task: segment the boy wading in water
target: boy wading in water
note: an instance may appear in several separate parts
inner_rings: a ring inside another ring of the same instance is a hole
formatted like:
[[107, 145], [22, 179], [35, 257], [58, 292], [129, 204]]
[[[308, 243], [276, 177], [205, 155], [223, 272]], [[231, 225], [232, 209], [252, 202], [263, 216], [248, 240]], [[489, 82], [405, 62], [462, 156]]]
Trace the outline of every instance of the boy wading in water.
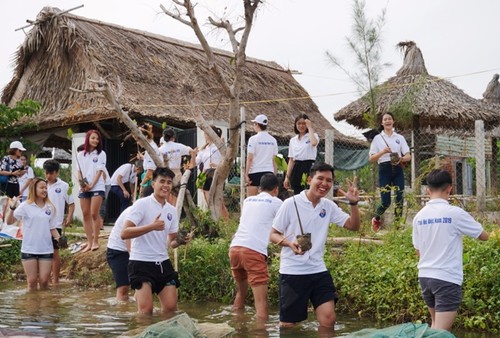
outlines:
[[464, 235], [484, 241], [488, 240], [489, 235], [473, 217], [461, 208], [450, 205], [448, 201], [452, 188], [452, 179], [450, 173], [436, 168], [427, 177], [429, 200], [424, 208], [418, 212], [413, 221], [413, 244], [419, 257], [418, 270], [418, 275], [423, 297], [431, 315], [432, 323], [432, 328], [450, 330], [463, 297], [461, 287], [463, 279], [463, 246], [462, 239]]
[[132, 205], [125, 220], [124, 228], [121, 234], [121, 239], [132, 239], [130, 256], [128, 268], [131, 288], [136, 290], [135, 295], [139, 314], [153, 314], [153, 293], [157, 294], [159, 298], [162, 312], [169, 313], [177, 310], [177, 288], [180, 284], [177, 273], [174, 269], [168, 257], [168, 247], [175, 248], [182, 244], [177, 242], [178, 224], [178, 217], [176, 209], [167, 202], [172, 186], [175, 175], [173, 171], [167, 168], [157, 167], [153, 173], [153, 179], [152, 186], [155, 192], [148, 197], [141, 198]]

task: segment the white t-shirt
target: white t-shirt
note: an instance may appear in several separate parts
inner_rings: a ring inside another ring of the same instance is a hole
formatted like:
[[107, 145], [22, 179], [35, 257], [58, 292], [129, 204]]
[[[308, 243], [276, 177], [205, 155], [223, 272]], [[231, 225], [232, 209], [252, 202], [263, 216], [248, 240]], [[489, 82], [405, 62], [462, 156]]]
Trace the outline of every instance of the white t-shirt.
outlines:
[[[299, 141], [299, 134], [290, 139], [288, 153], [288, 157], [294, 159], [295, 161], [316, 160], [317, 154], [317, 146], [312, 146], [311, 143], [310, 134], [306, 133]], [[319, 137], [317, 133], [314, 133], [314, 137], [319, 143]]]
[[274, 156], [278, 154], [278, 148], [276, 139], [270, 135], [267, 131], [260, 131], [255, 135], [249, 138], [247, 149], [247, 153], [253, 155], [253, 159], [251, 164], [251, 168], [249, 168], [249, 173], [274, 172]]
[[151, 231], [136, 238], [133, 238], [131, 242], [131, 251], [130, 260], [152, 262], [161, 262], [168, 259], [168, 246], [167, 242], [169, 234], [178, 233], [178, 218], [176, 209], [166, 201], [163, 206], [156, 200], [154, 194], [138, 200], [130, 207], [129, 213], [126, 219], [130, 221], [139, 227], [150, 224], [161, 214], [160, 218], [165, 222], [165, 229], [162, 231]]
[[214, 164], [216, 167], [222, 160], [222, 156], [219, 150], [215, 144], [211, 142], [211, 144], [202, 150], [198, 152], [198, 153], [195, 160], [196, 162], [197, 167], [198, 166], [202, 163], [203, 163], [203, 171], [205, 171], [211, 167], [210, 164]]
[[60, 229], [62, 228], [64, 217], [65, 206], [66, 204], [70, 205], [75, 203], [72, 194], [68, 194], [69, 186], [67, 183], [58, 178], [53, 184], [47, 183], [48, 187], [48, 195], [49, 199], [53, 204], [55, 208], [56, 227]]
[[181, 168], [181, 164], [182, 156], [189, 155], [191, 148], [183, 144], [171, 141], [164, 143], [159, 149], [160, 155], [162, 158], [165, 154], [168, 159], [168, 167], [173, 170]]
[[48, 204], [45, 204], [42, 208], [34, 203], [22, 202], [14, 211], [14, 217], [19, 220], [23, 220], [23, 238], [20, 252], [32, 254], [52, 254], [54, 251], [52, 240], [51, 229], [54, 229], [56, 226], [54, 208]]
[[[35, 177], [33, 169], [29, 166], [26, 167], [27, 171], [23, 176], [19, 177], [18, 181], [19, 185], [20, 190], [29, 179], [33, 179]], [[23, 198], [28, 196], [29, 188], [29, 184], [22, 193]]]
[[280, 199], [271, 195], [267, 192], [261, 192], [260, 194], [246, 198], [244, 202], [239, 225], [230, 246], [240, 246], [248, 248], [263, 254], [267, 256], [267, 250], [272, 223], [278, 210], [283, 203]]
[[121, 237], [122, 229], [123, 231], [125, 221], [132, 207], [129, 207], [124, 210], [116, 220], [112, 229], [109, 236], [108, 241], [107, 248], [108, 248], [120, 251], [128, 251], [126, 245], [125, 241]]
[[[297, 255], [288, 247], [283, 247], [281, 252], [280, 261], [280, 274], [303, 275], [312, 274], [327, 271], [323, 258], [325, 245], [330, 224], [333, 223], [340, 227], [344, 226], [349, 217], [349, 215], [343, 211], [332, 201], [323, 197], [315, 208], [306, 196], [307, 189], [295, 196], [295, 199], [302, 224], [304, 233], [311, 233], [312, 248], [302, 255]], [[296, 236], [301, 234], [297, 213], [294, 203], [293, 196], [284, 201], [275, 218], [273, 224], [273, 228], [283, 234], [289, 241], [296, 241]]]
[[[383, 141], [385, 140], [393, 152], [397, 152], [399, 154], [400, 158], [410, 151], [407, 142], [403, 136], [395, 132], [394, 131], [390, 137], [383, 131], [381, 133], [375, 136], [371, 144], [369, 152], [370, 156], [375, 154], [381, 151], [387, 147], [386, 143]], [[386, 153], [378, 159], [378, 163], [381, 163], [390, 161], [390, 153]]]
[[99, 170], [99, 178], [97, 182], [91, 191], [105, 191], [105, 184], [104, 180], [102, 176], [102, 172], [105, 172], [106, 166], [106, 153], [102, 150], [98, 155], [97, 150], [91, 152], [84, 155], [84, 151], [79, 152], [77, 155], [77, 159], [83, 176], [88, 180], [89, 184], [93, 182], [94, 177], [96, 176]]
[[117, 168], [116, 170], [113, 174], [109, 182], [111, 186], [117, 186], [118, 184], [117, 182], [118, 176], [122, 175], [121, 182], [124, 184], [130, 182], [135, 182], [136, 177], [135, 166], [135, 165], [130, 163], [126, 163]]
[[420, 252], [420, 256], [418, 266], [419, 272], [417, 276], [437, 279], [460, 285], [462, 284], [463, 278], [463, 235], [469, 236], [473, 238], [479, 237], [483, 230], [481, 224], [475, 221], [472, 216], [462, 209], [451, 205], [445, 199], [431, 199], [416, 215], [413, 220], [413, 245]]
[[[150, 170], [155, 170], [156, 168], [156, 166], [154, 162], [148, 152], [146, 151], [144, 155], [143, 166], [143, 167], [145, 171]], [[162, 160], [162, 159], [160, 155], [159, 149], [154, 140], [151, 140], [149, 143], [154, 150], [157, 156]]]

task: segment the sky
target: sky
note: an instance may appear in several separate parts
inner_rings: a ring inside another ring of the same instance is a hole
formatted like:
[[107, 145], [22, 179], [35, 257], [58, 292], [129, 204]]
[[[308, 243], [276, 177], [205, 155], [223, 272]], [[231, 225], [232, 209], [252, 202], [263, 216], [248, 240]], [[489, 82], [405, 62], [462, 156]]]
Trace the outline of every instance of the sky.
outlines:
[[[495, 73], [500, 73], [500, 19], [500, 0], [366, 0], [366, 15], [374, 20], [386, 8], [386, 20], [382, 33], [382, 61], [391, 65], [384, 69], [381, 78], [382, 82], [395, 74], [402, 64], [402, 54], [395, 46], [399, 41], [414, 40], [422, 51], [428, 72], [433, 75], [446, 78], [474, 98], [481, 98], [487, 84]], [[348, 135], [359, 136], [359, 132], [345, 123], [334, 122], [334, 113], [360, 96], [355, 85], [344, 72], [330, 63], [325, 55], [328, 50], [343, 62], [344, 67], [351, 71], [357, 70], [352, 53], [347, 45], [346, 36], [352, 35], [352, 0], [276, 0], [265, 2], [258, 12], [249, 40], [247, 55], [251, 57], [275, 62], [287, 69], [297, 71], [295, 78], [309, 93], [323, 114], [337, 129]], [[4, 88], [11, 78], [13, 69], [12, 58], [19, 45], [24, 41], [25, 33], [14, 30], [26, 25], [26, 19], [34, 20], [38, 12], [46, 5], [66, 10], [84, 4], [83, 8], [73, 10], [73, 14], [197, 43], [196, 37], [190, 28], [161, 13], [160, 4], [170, 9], [172, 3], [168, 0], [21, 0], [0, 2], [0, 26], [1, 38], [0, 61], [0, 88]], [[199, 0], [195, 10], [210, 44], [217, 48], [231, 49], [224, 34], [213, 29], [206, 23], [208, 14], [214, 17], [226, 17], [234, 21], [241, 20], [241, 0]]]

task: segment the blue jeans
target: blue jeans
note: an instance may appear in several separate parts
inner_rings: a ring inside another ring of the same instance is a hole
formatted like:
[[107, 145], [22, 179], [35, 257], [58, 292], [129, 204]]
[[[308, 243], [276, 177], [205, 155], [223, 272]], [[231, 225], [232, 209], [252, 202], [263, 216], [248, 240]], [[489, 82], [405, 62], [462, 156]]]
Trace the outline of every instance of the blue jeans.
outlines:
[[114, 193], [119, 199], [120, 203], [120, 214], [128, 207], [130, 206], [131, 202], [130, 198], [125, 198], [125, 197], [122, 190], [119, 185], [114, 185], [113, 187], [112, 185], [110, 191]]
[[388, 209], [391, 203], [391, 189], [394, 188], [396, 192], [396, 203], [395, 214], [396, 218], [400, 218], [402, 216], [403, 204], [404, 180], [404, 175], [403, 168], [398, 165], [394, 166], [389, 162], [384, 162], [379, 164], [379, 186], [381, 190], [381, 202], [376, 211], [376, 216], [379, 217]]

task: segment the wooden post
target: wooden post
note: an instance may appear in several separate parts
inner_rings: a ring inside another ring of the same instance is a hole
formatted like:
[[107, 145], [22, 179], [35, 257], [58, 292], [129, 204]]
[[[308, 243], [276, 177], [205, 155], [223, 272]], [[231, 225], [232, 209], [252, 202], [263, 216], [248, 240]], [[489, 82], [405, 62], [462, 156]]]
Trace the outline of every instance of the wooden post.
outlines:
[[[417, 181], [416, 176], [417, 178], [416, 171], [416, 162], [414, 158], [412, 158], [411, 165], [411, 187], [413, 191], [417, 194], [421, 193], [420, 192], [415, 190], [417, 186]], [[411, 135], [411, 141], [412, 157], [414, 157], [413, 151], [415, 148], [415, 136], [414, 131], [412, 128]]]
[[485, 185], [486, 181], [485, 172], [485, 143], [484, 122], [481, 120], [475, 120], [475, 141], [476, 163], [476, 187], [477, 205], [478, 211], [484, 211], [486, 206], [486, 192]]
[[[329, 129], [325, 130], [325, 163], [329, 164], [333, 166], [334, 166], [334, 130], [332, 129]], [[334, 197], [333, 194], [333, 187], [328, 194], [327, 198], [331, 199]]]
[[[176, 207], [178, 217], [179, 221], [182, 212], [182, 208], [184, 203], [184, 198], [186, 190], [186, 186], [188, 181], [191, 174], [191, 170], [187, 169], [182, 176], [180, 182], [180, 186], [179, 191], [177, 196]], [[174, 267], [177, 272], [179, 271], [178, 266], [178, 248], [174, 248]]]
[[[246, 123], [241, 124], [240, 137], [240, 212], [243, 208], [243, 204], [246, 194], [246, 184], [245, 180], [246, 164]], [[245, 107], [241, 106], [240, 109], [240, 122], [246, 121], [246, 116]]]
[[492, 152], [491, 170], [492, 186], [492, 195], [497, 197], [498, 193], [498, 181], [497, 177], [498, 173], [498, 163], [499, 149], [497, 143], [497, 138], [493, 137], [491, 138]]

